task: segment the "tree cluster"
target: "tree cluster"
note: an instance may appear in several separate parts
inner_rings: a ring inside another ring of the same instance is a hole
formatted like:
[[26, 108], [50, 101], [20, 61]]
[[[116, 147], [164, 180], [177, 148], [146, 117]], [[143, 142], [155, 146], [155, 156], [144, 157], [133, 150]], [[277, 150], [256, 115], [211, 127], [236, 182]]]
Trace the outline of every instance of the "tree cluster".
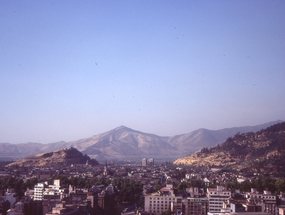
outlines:
[[241, 183], [238, 183], [236, 180], [234, 181], [227, 182], [226, 186], [231, 189], [234, 190], [238, 189], [245, 192], [248, 192], [252, 189], [250, 188], [254, 188], [258, 191], [261, 192], [265, 190], [271, 191], [272, 193], [276, 193], [285, 192], [285, 180], [284, 178], [274, 179], [276, 178], [264, 177], [259, 177], [253, 180], [247, 180]]

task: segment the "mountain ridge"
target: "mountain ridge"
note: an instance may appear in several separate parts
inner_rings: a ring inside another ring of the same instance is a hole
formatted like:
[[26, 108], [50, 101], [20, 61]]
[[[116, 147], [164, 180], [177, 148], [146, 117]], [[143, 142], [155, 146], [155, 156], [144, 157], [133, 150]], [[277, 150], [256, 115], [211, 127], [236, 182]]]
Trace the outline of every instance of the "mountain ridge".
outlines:
[[13, 144], [7, 143], [0, 143], [0, 157], [13, 158], [15, 159], [30, 156], [35, 154], [49, 152], [59, 150], [71, 146], [86, 154], [99, 160], [118, 159], [139, 159], [143, 157], [154, 157], [159, 158], [174, 159], [180, 156], [193, 153], [204, 147], [213, 146], [223, 142], [229, 137], [238, 133], [259, 130], [281, 121], [275, 121], [254, 126], [250, 126], [236, 127], [213, 130], [203, 128], [195, 130], [191, 132], [173, 136], [159, 136], [159, 135], [142, 132], [122, 125], [113, 129], [100, 134], [94, 135], [90, 137], [68, 142], [62, 141], [48, 144], [36, 143]]

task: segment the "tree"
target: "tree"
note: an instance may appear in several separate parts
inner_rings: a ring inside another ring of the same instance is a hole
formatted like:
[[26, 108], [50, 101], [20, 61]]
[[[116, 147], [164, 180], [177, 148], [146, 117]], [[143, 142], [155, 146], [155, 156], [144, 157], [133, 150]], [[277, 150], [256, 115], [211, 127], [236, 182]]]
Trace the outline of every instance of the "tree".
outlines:
[[275, 185], [276, 191], [280, 192], [284, 192], [285, 190], [285, 179], [278, 179], [275, 181]]

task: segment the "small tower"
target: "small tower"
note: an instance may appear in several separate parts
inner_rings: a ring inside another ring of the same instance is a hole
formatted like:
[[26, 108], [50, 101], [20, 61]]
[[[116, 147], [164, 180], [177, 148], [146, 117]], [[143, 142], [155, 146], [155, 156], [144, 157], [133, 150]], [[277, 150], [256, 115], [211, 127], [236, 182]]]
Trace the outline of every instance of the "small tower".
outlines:
[[103, 174], [105, 176], [109, 175], [108, 174], [108, 173], [107, 160], [106, 163], [104, 167]]

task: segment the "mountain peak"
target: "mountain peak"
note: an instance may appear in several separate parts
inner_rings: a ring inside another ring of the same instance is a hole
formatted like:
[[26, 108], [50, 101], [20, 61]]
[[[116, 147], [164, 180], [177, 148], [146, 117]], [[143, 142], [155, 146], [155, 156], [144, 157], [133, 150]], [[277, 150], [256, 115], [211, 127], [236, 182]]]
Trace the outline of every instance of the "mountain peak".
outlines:
[[118, 127], [117, 127], [114, 129], [112, 130], [117, 131], [132, 131], [134, 130], [126, 126], [122, 125]]

